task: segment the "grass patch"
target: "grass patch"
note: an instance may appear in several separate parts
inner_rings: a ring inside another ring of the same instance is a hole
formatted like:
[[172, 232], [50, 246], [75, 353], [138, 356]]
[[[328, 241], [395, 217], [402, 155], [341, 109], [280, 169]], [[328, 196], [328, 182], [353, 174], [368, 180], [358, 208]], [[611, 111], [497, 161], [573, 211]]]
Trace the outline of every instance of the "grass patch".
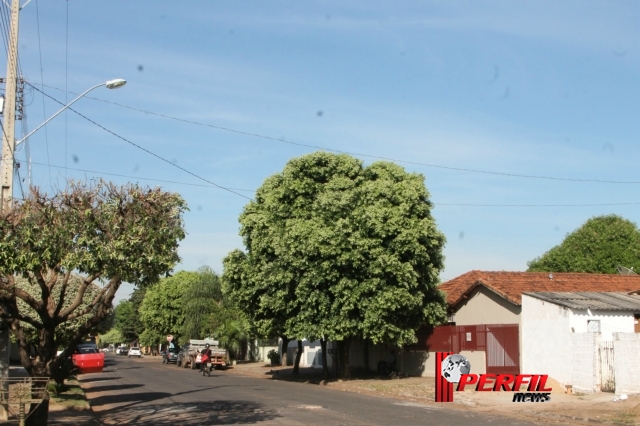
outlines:
[[623, 411], [611, 418], [611, 421], [618, 424], [636, 424], [640, 423], [640, 403], [634, 407]]
[[67, 407], [73, 409], [89, 409], [90, 405], [86, 399], [84, 392], [81, 388], [76, 380], [69, 380], [65, 383], [66, 387], [64, 392], [56, 394], [50, 392], [50, 403]]

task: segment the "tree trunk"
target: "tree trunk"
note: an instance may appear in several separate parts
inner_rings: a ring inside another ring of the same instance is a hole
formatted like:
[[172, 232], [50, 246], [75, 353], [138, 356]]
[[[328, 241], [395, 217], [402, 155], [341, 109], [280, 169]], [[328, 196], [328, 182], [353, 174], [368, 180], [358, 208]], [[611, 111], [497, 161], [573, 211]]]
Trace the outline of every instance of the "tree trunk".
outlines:
[[25, 426], [40, 426], [48, 424], [49, 399], [47, 394], [46, 399], [43, 399], [42, 403], [36, 407], [36, 404], [32, 404], [29, 415], [25, 422]]
[[329, 372], [327, 362], [327, 342], [324, 338], [320, 340], [321, 345], [322, 359], [323, 371], [322, 375], [324, 380], [327, 380], [329, 377]]
[[350, 342], [350, 338], [346, 337], [343, 341], [338, 341], [338, 350], [339, 366], [338, 373], [341, 379], [350, 379], [349, 352]]
[[[42, 404], [31, 404], [28, 417], [25, 423], [28, 426], [33, 426], [46, 425], [48, 422], [49, 396], [45, 389], [46, 389], [46, 382], [40, 383], [33, 381], [32, 386], [40, 391], [32, 390], [32, 397], [36, 399], [42, 398]], [[47, 378], [49, 375], [47, 366], [41, 361], [33, 365], [31, 376]]]
[[297, 375], [298, 375], [299, 371], [299, 365], [302, 354], [304, 350], [302, 340], [297, 340], [298, 346], [298, 350], [296, 356], [293, 370], [292, 374]]
[[[35, 361], [30, 359], [30, 346], [26, 341], [19, 327], [13, 330], [21, 332], [16, 333], [19, 340], [21, 361], [31, 377], [43, 377], [47, 379], [52, 376], [51, 367], [55, 358], [56, 353], [54, 331], [53, 329], [44, 329], [40, 330], [40, 337], [36, 351]], [[48, 421], [49, 397], [46, 391], [46, 383], [40, 383], [33, 381], [32, 385], [40, 391], [32, 390], [32, 397], [36, 399], [42, 398], [42, 404], [32, 404], [29, 411], [29, 416], [25, 425], [46, 425]], [[54, 367], [57, 373], [58, 368]], [[28, 362], [23, 362], [28, 358]], [[60, 380], [56, 377], [57, 382]]]
[[285, 336], [281, 336], [282, 342], [281, 367], [282, 366], [287, 366], [287, 359], [288, 345], [290, 341], [290, 339]]
[[369, 343], [368, 339], [363, 339], [363, 355], [364, 367], [365, 371], [370, 371], [369, 349]]

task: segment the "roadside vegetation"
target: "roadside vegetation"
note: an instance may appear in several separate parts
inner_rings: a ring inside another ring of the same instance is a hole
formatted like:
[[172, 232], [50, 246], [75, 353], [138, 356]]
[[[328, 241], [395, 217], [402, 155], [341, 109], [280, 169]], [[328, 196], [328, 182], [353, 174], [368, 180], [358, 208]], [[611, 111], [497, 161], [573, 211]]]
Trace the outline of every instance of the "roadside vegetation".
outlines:
[[[350, 377], [349, 350], [351, 339], [360, 338], [395, 346], [416, 342], [415, 331], [423, 324], [438, 325], [447, 319], [444, 295], [437, 288], [440, 273], [444, 267], [442, 251], [445, 241], [431, 214], [431, 205], [422, 174], [408, 173], [400, 166], [387, 162], [377, 162], [365, 167], [362, 162], [350, 156], [316, 152], [289, 161], [282, 172], [267, 178], [240, 216], [240, 232], [245, 244], [244, 250], [234, 250], [224, 259], [223, 292], [243, 308], [260, 336], [267, 338], [281, 337], [285, 349], [291, 339], [321, 340], [324, 374], [328, 376], [326, 343], [330, 340], [338, 343], [339, 374], [344, 378]], [[299, 355], [295, 361], [294, 372], [299, 364]], [[286, 364], [286, 350], [281, 361]]]
[[180, 271], [173, 275], [161, 279], [156, 283], [146, 288], [134, 291], [129, 299], [121, 302], [115, 308], [115, 327], [99, 337], [100, 346], [124, 344], [138, 344], [144, 347], [157, 348], [160, 344], [167, 343], [166, 335], [172, 335], [179, 346], [193, 339], [202, 339], [208, 337], [219, 340], [221, 346], [229, 351], [230, 357], [236, 359], [243, 359], [247, 353], [249, 342], [255, 335], [252, 331], [248, 318], [233, 302], [223, 295], [219, 276], [209, 266], [203, 266], [197, 271]]
[[[348, 353], [351, 339], [360, 338], [397, 347], [415, 341], [415, 330], [424, 325], [438, 325], [447, 318], [444, 297], [437, 288], [439, 275], [443, 268], [444, 235], [439, 231], [431, 214], [431, 206], [423, 175], [411, 173], [392, 163], [377, 162], [365, 167], [361, 161], [349, 156], [318, 152], [291, 160], [281, 172], [265, 180], [239, 218], [245, 249], [232, 251], [224, 260], [224, 272], [221, 278], [208, 266], [196, 271], [182, 271], [163, 278], [116, 307], [115, 328], [121, 333], [111, 332], [102, 337], [104, 344], [115, 335], [144, 346], [158, 346], [170, 333], [180, 345], [194, 338], [213, 337], [236, 359], [244, 359], [252, 341], [258, 338], [282, 338], [284, 349], [292, 339], [320, 339], [325, 373], [328, 377], [326, 344], [330, 340], [338, 342], [340, 377], [350, 376]], [[279, 361], [285, 366], [287, 362], [285, 349]], [[299, 355], [293, 365], [297, 373], [300, 360]], [[137, 309], [134, 299], [141, 300]]]
[[562, 243], [554, 247], [539, 257], [528, 262], [528, 272], [571, 272], [613, 274], [619, 273], [616, 267], [620, 265], [629, 268], [640, 270], [640, 231], [635, 223], [616, 215], [608, 215], [590, 218], [579, 228], [566, 236]]
[[[112, 302], [118, 288], [125, 281], [140, 287], [148, 286], [172, 269], [179, 260], [177, 252], [178, 242], [185, 237], [182, 218], [186, 205], [180, 196], [174, 193], [132, 185], [118, 186], [101, 180], [91, 184], [71, 182], [67, 188], [51, 195], [33, 187], [23, 200], [17, 200], [0, 215], [0, 316], [7, 324], [19, 348], [21, 363], [31, 376], [52, 378], [61, 384], [68, 374], [65, 364], [77, 344], [109, 317], [113, 309]], [[49, 400], [45, 396], [43, 403], [33, 407], [29, 419], [31, 424], [46, 424]], [[58, 346], [65, 349], [57, 356]], [[30, 356], [33, 349], [36, 357]]]

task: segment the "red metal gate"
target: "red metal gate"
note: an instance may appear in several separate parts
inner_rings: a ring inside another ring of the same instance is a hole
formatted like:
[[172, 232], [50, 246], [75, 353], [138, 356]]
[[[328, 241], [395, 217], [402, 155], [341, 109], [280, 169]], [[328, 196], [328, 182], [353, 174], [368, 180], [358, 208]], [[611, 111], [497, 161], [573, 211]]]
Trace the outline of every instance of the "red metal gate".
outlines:
[[486, 372], [492, 374], [520, 374], [519, 359], [519, 329], [517, 324], [513, 325], [486, 325], [486, 332], [487, 343], [486, 356]]
[[519, 324], [490, 324], [488, 325], [477, 325], [457, 326], [451, 325], [435, 327], [430, 329], [425, 328], [417, 331], [418, 343], [404, 348], [410, 350], [427, 350], [431, 352], [448, 352], [459, 353], [463, 351], [486, 351], [486, 373], [520, 374], [519, 355]]

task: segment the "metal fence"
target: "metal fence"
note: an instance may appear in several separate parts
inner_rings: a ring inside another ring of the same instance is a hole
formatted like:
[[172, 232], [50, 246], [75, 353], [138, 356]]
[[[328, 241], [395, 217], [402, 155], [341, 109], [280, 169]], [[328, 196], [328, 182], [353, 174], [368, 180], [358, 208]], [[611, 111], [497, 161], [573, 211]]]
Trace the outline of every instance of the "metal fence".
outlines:
[[405, 350], [426, 350], [432, 352], [448, 352], [459, 353], [463, 351], [486, 351], [486, 373], [518, 374], [520, 370], [519, 359], [519, 324], [483, 324], [481, 325], [469, 325], [461, 326], [449, 325], [429, 328], [425, 327], [418, 330], [416, 334], [419, 341], [415, 344], [405, 346]]
[[28, 404], [32, 405], [34, 404], [39, 405], [47, 393], [48, 377], [24, 377], [22, 378], [11, 378], [0, 380], [0, 403], [8, 412], [11, 415], [18, 419], [20, 425], [24, 425], [25, 421], [28, 416], [25, 412], [25, 406]]
[[599, 368], [598, 374], [599, 378], [600, 390], [604, 392], [615, 392], [615, 381], [614, 358], [614, 352], [613, 341], [601, 341], [598, 348]]

